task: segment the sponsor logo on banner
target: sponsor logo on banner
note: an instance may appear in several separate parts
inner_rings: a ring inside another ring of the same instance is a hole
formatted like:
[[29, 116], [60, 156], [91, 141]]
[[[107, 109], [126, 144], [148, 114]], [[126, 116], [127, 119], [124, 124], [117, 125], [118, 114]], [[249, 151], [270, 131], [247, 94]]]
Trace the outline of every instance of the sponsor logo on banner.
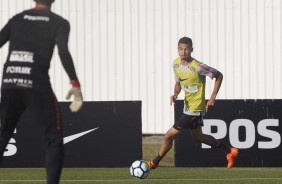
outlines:
[[[222, 139], [226, 137], [229, 131], [229, 136], [230, 144], [234, 147], [241, 149], [246, 149], [251, 148], [257, 145], [257, 149], [273, 149], [279, 147], [281, 143], [281, 136], [279, 132], [269, 128], [274, 127], [279, 127], [279, 119], [264, 119], [260, 121], [256, 124], [252, 121], [248, 119], [235, 119], [229, 124], [229, 128], [227, 127], [227, 123], [222, 120], [218, 119], [205, 119], [203, 128], [202, 126], [203, 133], [211, 135], [216, 139]], [[245, 133], [245, 140], [240, 140], [238, 135], [243, 134]], [[212, 148], [205, 144], [202, 144], [202, 148]], [[217, 132], [212, 132], [212, 127], [216, 127]], [[265, 139], [266, 137], [268, 141], [263, 141], [260, 139]], [[244, 129], [245, 131], [241, 130]]]
[[[69, 167], [73, 168], [78, 167], [82, 168], [89, 167], [126, 167], [132, 163], [132, 160], [136, 160], [142, 158], [142, 131], [141, 110], [142, 105], [141, 101], [111, 101], [109, 102], [85, 102], [83, 108], [76, 114], [72, 113], [69, 109], [70, 102], [59, 102], [61, 114], [61, 123], [63, 130], [64, 156], [64, 167]], [[38, 117], [34, 115], [33, 109], [29, 108], [22, 115], [18, 122], [17, 131], [13, 135], [8, 144], [5, 151], [5, 158], [1, 164], [1, 167], [8, 168], [22, 168], [26, 167], [37, 168], [44, 167], [44, 154], [46, 150], [44, 144], [45, 137], [42, 133], [44, 129], [39, 121]], [[104, 115], [106, 111], [107, 116]]]
[[[282, 118], [281, 109], [282, 103], [282, 99], [272, 100], [250, 100], [217, 100], [217, 103], [215, 107], [211, 108], [204, 118], [204, 126], [202, 126], [202, 132], [207, 135], [210, 135], [227, 146], [235, 147], [239, 149], [239, 156], [236, 160], [236, 166], [243, 167], [271, 167], [282, 166], [281, 156], [282, 152], [281, 136], [282, 128], [281, 124]], [[208, 145], [193, 141], [190, 137], [188, 129], [187, 133], [179, 135], [176, 139], [175, 144], [175, 166], [178, 167], [212, 167], [223, 166], [226, 164], [226, 160], [222, 154], [220, 154]], [[180, 101], [176, 101], [175, 112], [175, 119], [177, 120], [182, 114], [184, 103]], [[228, 152], [227, 150], [223, 150], [221, 151]]]
[[[78, 133], [65, 137], [63, 139], [64, 144], [66, 144], [70, 142], [78, 139], [79, 138], [80, 138], [85, 135], [98, 129], [99, 127], [92, 129]], [[12, 137], [9, 141], [9, 142], [6, 147], [6, 151], [4, 152], [4, 156], [12, 156], [16, 154], [17, 152], [16, 140], [13, 138]], [[16, 133], [16, 130], [13, 132]]]
[[[11, 138], [8, 143], [6, 147], [6, 151], [5, 149], [3, 156], [12, 156], [16, 154], [17, 153], [16, 140], [13, 138]], [[14, 135], [16, 132], [16, 128], [14, 131]]]
[[72, 135], [65, 137], [63, 139], [64, 144], [66, 144], [79, 138], [93, 131], [98, 129], [100, 127], [98, 127], [96, 128], [82, 132]]

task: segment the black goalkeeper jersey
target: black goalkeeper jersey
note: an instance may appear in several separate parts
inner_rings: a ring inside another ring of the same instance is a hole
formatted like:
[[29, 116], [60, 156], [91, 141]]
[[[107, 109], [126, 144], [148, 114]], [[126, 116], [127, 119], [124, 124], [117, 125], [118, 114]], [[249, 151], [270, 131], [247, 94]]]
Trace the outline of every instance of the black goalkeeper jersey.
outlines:
[[2, 89], [21, 88], [26, 88], [38, 90], [44, 90], [51, 89], [51, 86], [48, 72], [50, 67], [50, 63], [55, 45], [57, 45], [61, 61], [71, 81], [72, 80], [77, 80], [73, 62], [68, 49], [68, 38], [70, 30], [69, 22], [58, 15], [48, 10], [41, 10], [31, 9], [18, 14], [13, 17], [9, 21], [1, 31], [0, 34], [0, 49], [8, 40], [10, 43], [8, 56], [5, 64], [3, 70], [2, 85]]

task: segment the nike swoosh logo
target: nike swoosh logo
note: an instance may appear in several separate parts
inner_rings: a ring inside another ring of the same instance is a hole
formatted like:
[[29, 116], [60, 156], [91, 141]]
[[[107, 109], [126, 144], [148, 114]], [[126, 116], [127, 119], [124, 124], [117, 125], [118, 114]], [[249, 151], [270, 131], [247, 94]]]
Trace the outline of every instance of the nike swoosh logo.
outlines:
[[178, 78], [181, 80], [179, 81], [184, 81], [190, 78], [186, 78], [184, 79]]
[[90, 130], [88, 130], [83, 132], [68, 136], [63, 138], [63, 143], [65, 144], [70, 142], [83, 136], [93, 131], [98, 129], [100, 127], [95, 128]]

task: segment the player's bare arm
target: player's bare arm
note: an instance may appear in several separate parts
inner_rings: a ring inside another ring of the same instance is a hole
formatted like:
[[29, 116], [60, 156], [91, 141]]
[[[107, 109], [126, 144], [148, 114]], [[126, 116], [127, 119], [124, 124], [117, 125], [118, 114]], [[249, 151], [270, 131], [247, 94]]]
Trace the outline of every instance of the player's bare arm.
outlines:
[[178, 95], [181, 91], [181, 87], [180, 82], [176, 82], [174, 88], [174, 93], [170, 98], [170, 103], [171, 105], [174, 104], [176, 99], [177, 99]]
[[207, 103], [206, 108], [206, 113], [208, 110], [209, 106], [213, 106], [215, 104], [215, 100], [221, 86], [221, 85], [223, 78], [223, 74], [220, 72], [219, 71], [216, 77], [216, 81], [215, 82], [213, 91], [210, 98]]

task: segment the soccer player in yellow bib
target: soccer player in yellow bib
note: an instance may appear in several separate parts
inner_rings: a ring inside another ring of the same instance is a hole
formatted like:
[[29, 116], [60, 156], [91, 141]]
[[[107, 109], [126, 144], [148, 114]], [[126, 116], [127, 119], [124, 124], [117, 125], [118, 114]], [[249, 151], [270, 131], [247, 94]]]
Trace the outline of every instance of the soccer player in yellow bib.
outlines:
[[[185, 94], [183, 114], [179, 119], [166, 133], [158, 154], [152, 161], [147, 162], [151, 169], [154, 169], [158, 167], [159, 163], [171, 148], [175, 137], [183, 130], [189, 128], [193, 140], [209, 145], [214, 148], [219, 148], [226, 154], [226, 158], [228, 162], [227, 167], [229, 170], [234, 164], [238, 153], [238, 149], [227, 146], [210, 135], [202, 134], [203, 118], [204, 114], [208, 111], [209, 107], [215, 105], [215, 100], [221, 85], [223, 78], [222, 73], [215, 69], [192, 58], [191, 54], [193, 51], [193, 47], [192, 38], [184, 37], [178, 41], [178, 49], [179, 57], [173, 61], [173, 70], [175, 74], [175, 81], [174, 94], [170, 98], [171, 105], [174, 104], [181, 90], [184, 90]], [[216, 78], [212, 94], [207, 104], [205, 100], [205, 81], [207, 75], [212, 79]]]

